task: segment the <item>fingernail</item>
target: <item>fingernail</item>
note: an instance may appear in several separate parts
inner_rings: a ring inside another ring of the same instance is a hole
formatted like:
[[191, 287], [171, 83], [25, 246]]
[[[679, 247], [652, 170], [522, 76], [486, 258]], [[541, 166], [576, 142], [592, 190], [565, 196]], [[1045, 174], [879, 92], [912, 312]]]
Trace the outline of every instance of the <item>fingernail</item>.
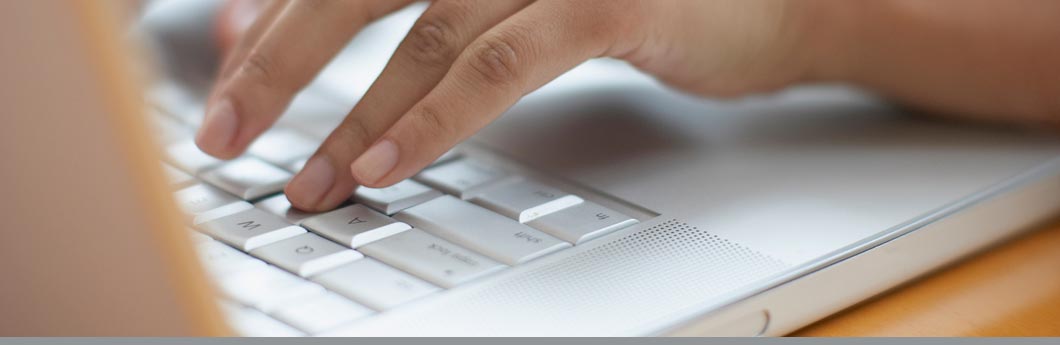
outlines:
[[362, 183], [372, 183], [376, 182], [388, 174], [396, 165], [398, 161], [398, 147], [390, 140], [384, 139], [371, 147], [356, 160], [351, 166], [352, 173], [357, 180]]
[[233, 140], [236, 134], [238, 124], [238, 120], [231, 102], [226, 99], [221, 101], [209, 109], [206, 113], [203, 124], [196, 137], [196, 142], [200, 147], [215, 150], [221, 150], [227, 148]]
[[308, 161], [303, 169], [293, 179], [288, 186], [287, 191], [288, 198], [297, 206], [304, 208], [312, 208], [324, 197], [334, 184], [334, 170], [329, 160], [326, 156], [315, 156]]

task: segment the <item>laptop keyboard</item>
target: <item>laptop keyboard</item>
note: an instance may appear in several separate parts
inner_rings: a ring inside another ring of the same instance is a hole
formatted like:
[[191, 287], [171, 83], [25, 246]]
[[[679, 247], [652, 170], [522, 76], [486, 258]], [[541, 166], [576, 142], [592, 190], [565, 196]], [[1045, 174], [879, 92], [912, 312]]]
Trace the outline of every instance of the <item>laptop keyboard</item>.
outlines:
[[191, 138], [200, 106], [175, 104], [172, 94], [156, 93], [153, 99], [161, 111], [152, 115], [157, 139], [164, 145], [165, 159], [163, 165], [176, 201], [185, 214], [198, 254], [222, 297], [221, 305], [234, 330], [245, 335], [310, 335], [369, 318], [413, 302], [584, 243], [638, 222], [633, 218], [528, 176], [486, 163], [454, 149], [415, 177], [382, 189], [357, 188], [347, 203], [329, 212], [313, 214], [293, 209], [281, 191], [323, 139], [319, 131], [282, 126], [270, 130], [252, 145], [244, 156], [230, 161], [220, 161], [199, 151]]

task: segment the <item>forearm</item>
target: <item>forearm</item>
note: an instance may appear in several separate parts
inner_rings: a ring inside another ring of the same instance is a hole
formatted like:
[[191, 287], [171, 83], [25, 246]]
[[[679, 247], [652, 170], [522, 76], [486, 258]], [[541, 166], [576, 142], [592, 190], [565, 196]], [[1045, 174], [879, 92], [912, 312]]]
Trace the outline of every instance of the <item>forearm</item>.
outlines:
[[937, 112], [984, 119], [1005, 118], [1020, 121], [1060, 125], [1060, 13], [1060, 2], [1049, 0], [996, 1], [992, 0], [891, 0], [869, 1], [818, 0], [813, 7], [812, 34], [818, 36], [813, 48], [818, 50], [820, 65], [815, 65], [810, 77], [822, 81], [845, 81], [865, 87], [899, 102]]

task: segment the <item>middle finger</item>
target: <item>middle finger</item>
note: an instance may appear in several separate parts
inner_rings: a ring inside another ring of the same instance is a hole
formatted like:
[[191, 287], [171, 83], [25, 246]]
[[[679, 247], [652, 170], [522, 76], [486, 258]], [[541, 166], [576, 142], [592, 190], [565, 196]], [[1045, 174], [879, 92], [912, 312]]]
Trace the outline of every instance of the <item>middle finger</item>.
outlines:
[[287, 187], [286, 192], [293, 205], [302, 209], [317, 211], [331, 208], [343, 201], [356, 186], [348, 167], [367, 148], [442, 79], [462, 51], [480, 35], [530, 4], [533, 0], [440, 0], [433, 3], [421, 16], [397, 49], [382, 73], [339, 127], [328, 137], [314, 156]]

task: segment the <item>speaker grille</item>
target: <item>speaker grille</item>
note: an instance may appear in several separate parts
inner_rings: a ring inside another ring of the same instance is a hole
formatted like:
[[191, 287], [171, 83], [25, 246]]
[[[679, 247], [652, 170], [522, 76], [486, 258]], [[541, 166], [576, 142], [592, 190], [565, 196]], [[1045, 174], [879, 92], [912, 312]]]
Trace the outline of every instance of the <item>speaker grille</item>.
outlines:
[[425, 308], [378, 323], [370, 322], [359, 329], [371, 334], [436, 335], [601, 335], [618, 334], [642, 327], [682, 308], [714, 299], [777, 273], [787, 267], [781, 261], [676, 220], [670, 220], [523, 274], [507, 276]]

